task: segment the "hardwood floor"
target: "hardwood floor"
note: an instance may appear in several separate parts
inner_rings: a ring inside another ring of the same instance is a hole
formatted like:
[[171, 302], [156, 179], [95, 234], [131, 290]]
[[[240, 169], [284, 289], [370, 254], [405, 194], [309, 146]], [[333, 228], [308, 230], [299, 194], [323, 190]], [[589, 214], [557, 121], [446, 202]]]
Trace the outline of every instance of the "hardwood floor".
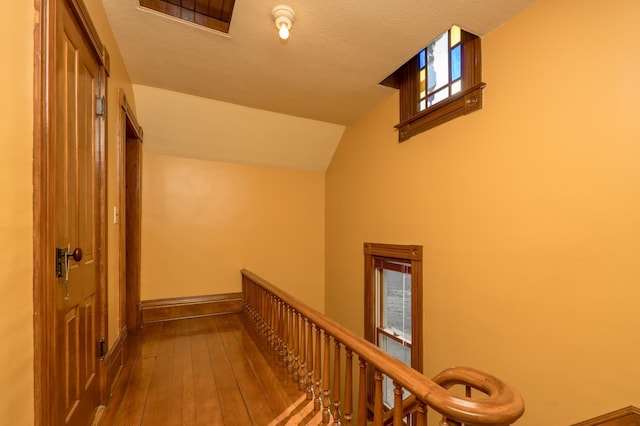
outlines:
[[242, 313], [172, 321], [146, 325], [142, 334], [140, 354], [131, 371], [129, 383], [123, 395], [114, 395], [100, 422], [100, 426], [121, 425], [133, 426], [144, 425], [303, 425], [320, 423], [319, 413], [313, 413], [313, 401], [308, 401], [277, 360], [263, 353], [242, 322]]

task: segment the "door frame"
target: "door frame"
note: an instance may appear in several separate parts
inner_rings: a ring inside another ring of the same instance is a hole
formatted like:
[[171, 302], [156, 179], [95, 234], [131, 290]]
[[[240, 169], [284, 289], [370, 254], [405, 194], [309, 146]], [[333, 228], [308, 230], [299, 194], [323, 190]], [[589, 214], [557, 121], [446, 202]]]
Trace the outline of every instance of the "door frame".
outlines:
[[[99, 74], [98, 95], [106, 98], [106, 80], [109, 70], [109, 56], [92, 23], [88, 12], [81, 0], [34, 0], [34, 57], [33, 176], [33, 250], [34, 366], [34, 425], [47, 425], [61, 416], [57, 388], [61, 382], [61, 372], [57, 370], [55, 357], [58, 351], [55, 335], [56, 327], [55, 291], [57, 284], [54, 261], [55, 245], [55, 167], [54, 148], [57, 122], [56, 101], [56, 54], [57, 24], [64, 2], [69, 6], [100, 68]], [[100, 121], [98, 130], [96, 156], [98, 210], [97, 245], [97, 282], [98, 336], [107, 337], [106, 256], [106, 110]], [[102, 359], [99, 365], [100, 396], [104, 400], [105, 367]]]
[[[119, 168], [118, 173], [119, 199], [120, 211], [118, 212], [120, 228], [119, 235], [119, 291], [120, 317], [119, 322], [121, 337], [126, 338], [128, 334], [137, 334], [141, 326], [140, 315], [140, 247], [141, 231], [139, 227], [132, 228], [126, 222], [132, 213], [141, 218], [141, 192], [141, 155], [136, 159], [129, 159], [127, 147], [132, 143], [143, 143], [143, 129], [139, 124], [134, 112], [127, 100], [124, 90], [119, 89], [119, 104], [120, 108], [119, 123], [119, 156], [118, 160]], [[127, 185], [135, 184], [138, 189], [137, 202], [132, 206], [127, 203]], [[131, 160], [138, 160], [136, 170], [136, 181], [131, 181]], [[131, 238], [138, 242], [132, 247], [127, 243]], [[132, 273], [138, 277], [135, 281], [130, 279]]]

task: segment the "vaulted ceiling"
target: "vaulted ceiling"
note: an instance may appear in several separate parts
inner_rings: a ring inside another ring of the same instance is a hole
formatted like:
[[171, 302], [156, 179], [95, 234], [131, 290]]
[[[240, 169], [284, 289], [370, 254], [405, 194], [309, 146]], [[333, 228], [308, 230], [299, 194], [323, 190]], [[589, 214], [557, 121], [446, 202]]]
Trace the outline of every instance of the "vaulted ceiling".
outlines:
[[[190, 108], [200, 108], [200, 115], [205, 115], [209, 104], [203, 105], [199, 98], [211, 100], [211, 111], [218, 111], [227, 104], [227, 114], [246, 114], [236, 106], [269, 112], [256, 121], [255, 129], [247, 129], [251, 124], [230, 129], [228, 122], [243, 123], [241, 118], [209, 117], [220, 121], [201, 120], [167, 127], [168, 114], [162, 115], [163, 109], [156, 107], [138, 111], [145, 130], [145, 145], [162, 153], [223, 161], [257, 162], [268, 165], [318, 170], [325, 170], [341, 137], [342, 131], [336, 132], [335, 126], [344, 127], [393, 94], [394, 90], [378, 85], [381, 81], [453, 24], [482, 37], [534, 2], [535, 0], [356, 0], [339, 1], [319, 0], [236, 0], [228, 34], [183, 21], [140, 6], [139, 0], [102, 0], [114, 34], [135, 88], [150, 87], [164, 91], [156, 93], [145, 89], [135, 91], [140, 104], [151, 105], [168, 91], [194, 97], [179, 98]], [[231, 155], [210, 140], [191, 140], [192, 147], [170, 141], [182, 139], [186, 126], [208, 126], [194, 133], [211, 135], [214, 128], [225, 131], [234, 140], [225, 140], [226, 146], [238, 146], [238, 155]], [[290, 38], [285, 43], [279, 39], [272, 15], [273, 8], [280, 4], [290, 6], [296, 14]], [[250, 152], [247, 138], [252, 138], [256, 150], [263, 152], [265, 146], [274, 147], [272, 156], [258, 161], [246, 158], [241, 152]], [[273, 124], [273, 112], [299, 118], [295, 123], [279, 127]], [[277, 153], [288, 151], [294, 145], [299, 149], [301, 159], [290, 158], [281, 164]], [[320, 160], [309, 166], [309, 152], [315, 152]], [[325, 123], [324, 133], [318, 133], [319, 125], [313, 121]], [[299, 135], [312, 133], [321, 137], [306, 138]], [[153, 145], [162, 139], [164, 146]]]
[[[265, 110], [337, 124], [348, 124], [394, 92], [390, 89], [379, 86], [379, 82], [405, 62], [438, 35], [454, 23], [482, 37], [531, 4], [535, 0], [405, 0], [394, 2], [387, 0], [356, 0], [340, 1], [318, 0], [236, 0], [228, 35], [139, 7], [139, 0], [102, 0], [133, 83]], [[279, 41], [271, 13], [277, 4], [285, 4], [294, 9], [296, 16], [288, 42]]]

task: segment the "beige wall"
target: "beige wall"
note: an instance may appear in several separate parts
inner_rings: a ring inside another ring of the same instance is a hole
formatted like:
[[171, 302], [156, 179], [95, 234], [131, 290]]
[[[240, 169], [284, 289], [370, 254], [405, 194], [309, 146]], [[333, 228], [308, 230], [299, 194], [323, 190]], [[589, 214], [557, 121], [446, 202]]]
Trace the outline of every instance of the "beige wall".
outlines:
[[451, 365], [473, 366], [494, 374], [515, 386], [524, 396], [527, 407], [520, 425], [564, 425], [640, 402], [640, 316], [636, 313], [640, 294], [640, 125], [638, 118], [640, 59], [638, 53], [640, 2], [632, 0], [605, 3], [593, 0], [542, 0], [483, 39], [483, 78], [487, 83], [484, 109], [398, 144], [393, 127], [398, 121], [397, 96], [383, 103], [347, 129], [326, 175], [326, 312], [359, 333], [363, 322], [363, 241], [424, 245], [424, 347], [426, 374], [431, 376]]
[[247, 268], [322, 311], [324, 296], [324, 173], [300, 171], [190, 159], [161, 155], [145, 151], [143, 164], [142, 249], [142, 300], [186, 296], [241, 292], [240, 269]]
[[11, 424], [29, 425], [33, 423], [33, 294], [32, 193], [32, 154], [33, 102], [32, 96], [33, 78], [33, 2], [6, 2], [0, 15], [0, 49], [2, 60], [0, 71], [0, 162], [0, 242], [0, 290], [4, 306], [0, 314], [0, 335], [2, 339], [0, 351], [0, 419]]

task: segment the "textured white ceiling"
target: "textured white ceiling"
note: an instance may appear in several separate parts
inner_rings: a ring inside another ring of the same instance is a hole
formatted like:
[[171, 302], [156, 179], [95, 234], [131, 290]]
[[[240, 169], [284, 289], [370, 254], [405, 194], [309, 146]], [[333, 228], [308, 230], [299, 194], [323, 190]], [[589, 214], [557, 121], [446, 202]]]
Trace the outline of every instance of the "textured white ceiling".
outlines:
[[[331, 123], [348, 124], [392, 93], [391, 89], [380, 87], [378, 83], [454, 23], [480, 36], [489, 32], [531, 4], [534, 0], [348, 0], [339, 1], [319, 0], [236, 0], [229, 35], [223, 34], [159, 14], [139, 7], [138, 0], [102, 0], [133, 83]], [[271, 14], [272, 8], [278, 4], [286, 4], [294, 9], [296, 17], [288, 42], [280, 42]]]

